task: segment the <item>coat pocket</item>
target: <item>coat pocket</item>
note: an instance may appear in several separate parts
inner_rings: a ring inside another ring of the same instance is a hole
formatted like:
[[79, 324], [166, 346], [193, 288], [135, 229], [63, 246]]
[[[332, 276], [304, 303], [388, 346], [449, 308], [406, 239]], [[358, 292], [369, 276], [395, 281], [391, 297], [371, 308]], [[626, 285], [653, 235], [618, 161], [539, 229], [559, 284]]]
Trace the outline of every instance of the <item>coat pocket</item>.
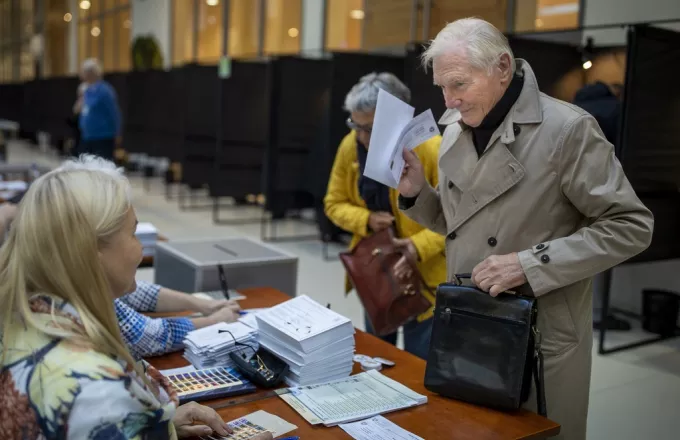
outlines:
[[573, 347], [578, 344], [578, 336], [576, 330], [564, 293], [560, 292], [555, 292], [539, 298], [538, 305], [538, 316], [537, 323], [539, 328], [542, 333], [542, 347], [543, 351], [546, 356], [557, 356], [569, 350]]

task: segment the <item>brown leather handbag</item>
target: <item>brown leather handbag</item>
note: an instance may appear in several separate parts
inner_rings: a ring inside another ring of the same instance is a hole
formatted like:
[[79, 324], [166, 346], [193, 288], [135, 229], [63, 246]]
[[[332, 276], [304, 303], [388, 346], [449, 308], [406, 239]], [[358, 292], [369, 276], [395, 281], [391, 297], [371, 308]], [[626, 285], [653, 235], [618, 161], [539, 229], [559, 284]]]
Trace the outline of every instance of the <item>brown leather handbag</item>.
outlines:
[[[430, 290], [421, 275], [413, 258], [394, 244], [394, 235], [391, 228], [387, 229], [364, 238], [350, 251], [341, 253], [340, 257], [349, 277], [357, 292], [376, 334], [382, 336], [393, 333], [400, 327], [428, 310], [433, 305], [422, 293], [423, 289]], [[394, 274], [394, 267], [402, 257], [406, 257], [410, 270], [405, 278], [397, 278]]]

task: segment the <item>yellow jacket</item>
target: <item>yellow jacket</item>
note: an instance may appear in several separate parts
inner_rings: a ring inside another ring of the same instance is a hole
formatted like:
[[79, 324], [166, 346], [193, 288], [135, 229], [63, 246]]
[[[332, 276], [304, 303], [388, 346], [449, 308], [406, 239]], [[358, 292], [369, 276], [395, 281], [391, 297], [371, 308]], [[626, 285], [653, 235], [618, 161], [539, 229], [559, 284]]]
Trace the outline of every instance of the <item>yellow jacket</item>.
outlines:
[[[368, 220], [371, 213], [359, 193], [358, 184], [360, 173], [357, 152], [356, 132], [352, 131], [342, 141], [337, 151], [324, 202], [325, 212], [329, 219], [339, 227], [354, 234], [349, 248], [354, 247], [359, 240], [369, 234]], [[410, 238], [416, 247], [419, 258], [418, 267], [427, 284], [433, 290], [446, 279], [445, 240], [443, 236], [424, 228], [403, 214], [398, 207], [398, 192], [390, 188], [390, 199], [398, 236], [402, 238]], [[438, 179], [438, 159], [441, 137], [437, 136], [416, 147], [414, 151], [422, 162], [426, 178], [432, 187], [437, 187]], [[431, 317], [433, 313], [433, 306], [428, 311], [418, 317], [419, 322]], [[435, 297], [425, 290], [423, 293], [434, 306]], [[350, 291], [350, 285], [347, 279], [345, 291]]]

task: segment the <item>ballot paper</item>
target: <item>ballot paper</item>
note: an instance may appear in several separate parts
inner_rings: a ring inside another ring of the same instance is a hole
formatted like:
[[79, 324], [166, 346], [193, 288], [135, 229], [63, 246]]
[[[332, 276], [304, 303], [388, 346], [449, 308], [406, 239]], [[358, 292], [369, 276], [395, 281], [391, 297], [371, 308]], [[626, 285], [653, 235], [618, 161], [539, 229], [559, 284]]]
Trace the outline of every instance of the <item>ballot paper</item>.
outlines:
[[356, 440], [423, 440], [422, 438], [407, 431], [390, 421], [381, 416], [377, 416], [362, 421], [339, 425], [339, 427]]
[[326, 426], [333, 426], [338, 424], [361, 420], [382, 414], [427, 403], [427, 397], [419, 394], [374, 370], [372, 370], [343, 379], [330, 382], [325, 384], [290, 388], [290, 394], [279, 396], [301, 415], [314, 424], [322, 423]]
[[261, 410], [227, 423], [233, 429], [233, 433], [224, 437], [217, 435], [199, 437], [205, 440], [246, 440], [265, 432], [271, 432], [273, 437], [275, 438], [297, 429], [297, 426], [290, 423], [275, 415], [274, 415]]
[[255, 314], [259, 337], [259, 344], [288, 364], [289, 371], [283, 380], [290, 386], [308, 385], [327, 382], [347, 377], [352, 371], [355, 346], [354, 329], [349, 319], [325, 307], [306, 296], [302, 295], [266, 310]]
[[364, 175], [374, 180], [396, 189], [398, 185], [405, 164], [402, 154], [405, 149], [411, 150], [434, 136], [439, 135], [439, 129], [431, 111], [428, 110], [413, 118], [415, 109], [411, 106], [380, 88], [378, 98], [366, 163]]
[[224, 322], [189, 332], [183, 341], [185, 346], [184, 356], [197, 370], [219, 366], [234, 366], [229, 354], [234, 351], [239, 352], [244, 350], [248, 352], [259, 349], [257, 341], [257, 330], [240, 322], [230, 323]]

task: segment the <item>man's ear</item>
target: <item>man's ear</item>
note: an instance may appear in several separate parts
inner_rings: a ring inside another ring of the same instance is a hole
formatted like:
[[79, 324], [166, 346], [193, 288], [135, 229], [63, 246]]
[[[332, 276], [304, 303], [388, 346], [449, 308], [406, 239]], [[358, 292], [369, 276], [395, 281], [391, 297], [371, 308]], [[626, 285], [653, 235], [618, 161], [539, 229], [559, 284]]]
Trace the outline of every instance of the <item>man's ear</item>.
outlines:
[[501, 80], [505, 83], [509, 83], [512, 79], [512, 61], [510, 55], [504, 52], [500, 57], [498, 68], [501, 74]]

